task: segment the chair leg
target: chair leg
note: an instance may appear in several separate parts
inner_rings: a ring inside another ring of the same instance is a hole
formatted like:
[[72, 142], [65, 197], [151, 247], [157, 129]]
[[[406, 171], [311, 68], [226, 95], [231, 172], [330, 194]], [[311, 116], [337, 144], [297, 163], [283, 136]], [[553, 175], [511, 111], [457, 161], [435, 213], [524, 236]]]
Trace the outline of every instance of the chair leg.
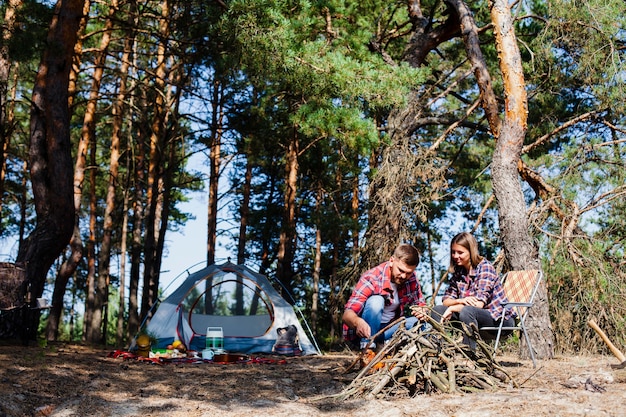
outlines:
[[526, 331], [525, 327], [522, 327], [522, 331], [524, 335], [529, 351], [533, 364], [533, 368], [536, 368], [536, 361], [534, 355], [532, 344], [531, 345], [530, 339]]
[[495, 340], [493, 352], [494, 357], [495, 357], [499, 343], [500, 339], [500, 335], [499, 332]]
[[495, 341], [493, 353], [494, 358], [495, 358], [497, 350], [499, 344], [502, 331], [502, 328], [504, 320], [504, 313], [502, 318], [501, 318], [497, 333], [497, 335]]

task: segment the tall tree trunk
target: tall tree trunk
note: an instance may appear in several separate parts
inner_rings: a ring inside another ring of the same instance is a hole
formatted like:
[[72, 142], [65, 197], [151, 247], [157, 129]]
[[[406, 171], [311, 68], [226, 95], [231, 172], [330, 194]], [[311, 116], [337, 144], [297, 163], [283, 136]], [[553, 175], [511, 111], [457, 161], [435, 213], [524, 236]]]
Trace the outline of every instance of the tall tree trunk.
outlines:
[[[211, 265], [215, 263], [216, 240], [217, 231], [218, 199], [219, 182], [221, 171], [221, 149], [223, 130], [223, 101], [224, 97], [223, 93], [224, 85], [218, 72], [216, 69], [212, 86], [212, 98], [211, 102], [212, 110], [211, 124], [210, 128], [212, 133], [210, 141], [210, 161], [209, 190], [207, 208], [207, 265]], [[212, 290], [213, 286], [213, 279], [209, 278], [206, 282], [205, 305], [205, 314], [213, 314], [214, 307]], [[239, 283], [236, 288], [236, 306], [237, 314], [242, 314], [243, 308], [243, 288]]]
[[[247, 155], [243, 186], [242, 187], [242, 195], [240, 209], [240, 220], [238, 244], [237, 257], [237, 263], [240, 265], [244, 265], [246, 258], [246, 243], [247, 227], [249, 219], [250, 207], [250, 197], [252, 177], [252, 167], [250, 150], [248, 146], [246, 146], [245, 156]], [[236, 284], [236, 310], [237, 314], [244, 314], [244, 301], [243, 303], [244, 290], [243, 283], [238, 281]]]
[[116, 345], [119, 349], [124, 345], [125, 337], [124, 328], [126, 304], [125, 306], [126, 284], [126, 270], [127, 248], [128, 221], [129, 197], [128, 188], [124, 189], [123, 208], [123, 216], [121, 232], [120, 253], [119, 284], [119, 306], [116, 330]]
[[[315, 237], [314, 260], [312, 289], [311, 312], [312, 334], [317, 337], [318, 308], [319, 292], [321, 273], [322, 245], [322, 233], [320, 227], [317, 225], [315, 232]], [[319, 215], [323, 202], [323, 192], [320, 186], [316, 194], [315, 208]]]
[[160, 41], [157, 47], [157, 62], [154, 83], [154, 90], [155, 96], [153, 106], [154, 111], [149, 142], [150, 149], [147, 184], [147, 215], [145, 221], [144, 260], [144, 277], [141, 308], [141, 316], [144, 320], [148, 315], [158, 295], [155, 291], [158, 286], [159, 272], [156, 268], [156, 258], [158, 234], [157, 217], [161, 215], [158, 211], [160, 207], [159, 202], [160, 197], [159, 188], [162, 173], [161, 166], [163, 162], [163, 152], [165, 144], [164, 137], [164, 123], [166, 115], [166, 104], [165, 100], [166, 92], [167, 64], [168, 40], [170, 36], [169, 31], [169, 0], [161, 0], [161, 14], [159, 20], [159, 37]]
[[[83, 339], [88, 342], [95, 343], [103, 343], [103, 308], [108, 297], [108, 288], [97, 270], [98, 267], [96, 263], [97, 251], [97, 211], [96, 179], [97, 173], [95, 169], [89, 170], [89, 236], [87, 244], [87, 263], [88, 267], [87, 274], [87, 287], [89, 291], [85, 308], [84, 327], [84, 334]], [[91, 141], [90, 158], [90, 166], [96, 167], [96, 159], [97, 145], [96, 141]]]
[[[97, 289], [98, 298], [94, 308], [102, 310], [102, 323], [94, 323], [94, 327], [102, 328], [104, 333], [101, 338], [106, 343], [106, 336], [108, 316], [110, 275], [110, 263], [112, 243], [113, 219], [113, 213], [115, 209], [116, 188], [119, 184], [118, 180], [120, 148], [120, 135], [121, 121], [114, 122], [110, 148], [110, 161], [107, 192], [105, 199], [105, 209], [103, 217], [102, 235], [99, 253], [97, 278], [98, 282]], [[101, 81], [113, 27], [113, 22], [118, 10], [118, 0], [112, 0], [109, 9], [109, 14], [105, 23], [105, 28], [101, 41], [95, 68], [92, 88], [93, 100], [96, 103], [99, 94]], [[115, 113], [123, 110], [114, 107], [113, 118], [117, 117]], [[95, 130], [92, 119], [90, 131], [94, 134]], [[94, 116], [96, 107], [94, 103]], [[124, 61], [122, 65], [127, 65]], [[120, 100], [118, 96], [118, 105]]]
[[[70, 114], [68, 104], [68, 93], [69, 75], [75, 46], [78, 36], [78, 27], [82, 16], [83, 0], [58, 0], [49, 30], [46, 49], [36, 77], [31, 106], [30, 137], [30, 160], [31, 180], [37, 217], [37, 225], [20, 248], [16, 262], [26, 265], [27, 282], [29, 286], [30, 303], [34, 306], [38, 297], [43, 293], [47, 273], [54, 261], [69, 242], [73, 229], [75, 211], [73, 201], [72, 166], [70, 131]], [[29, 338], [35, 338], [39, 317], [37, 310], [32, 310], [33, 314], [26, 321], [26, 333]]]
[[238, 245], [237, 256], [237, 263], [241, 265], [245, 263], [246, 259], [246, 245], [247, 227], [249, 219], [250, 207], [250, 198], [252, 178], [252, 164], [250, 158], [252, 157], [248, 146], [245, 153], [247, 155], [245, 172], [244, 177], [244, 182], [242, 188], [242, 195], [240, 209], [240, 221]]
[[28, 170], [28, 161], [23, 161], [23, 169], [24, 175], [22, 175], [21, 187], [21, 191], [19, 197], [20, 212], [19, 229], [19, 243], [18, 247], [22, 246], [25, 239], [27, 217], [28, 192], [27, 181], [27, 177], [26, 173]]
[[64, 297], [69, 280], [76, 270], [77, 266], [83, 257], [82, 249], [83, 251], [82, 239], [80, 236], [80, 231], [76, 223], [70, 243], [70, 251], [69, 258], [63, 262], [57, 274], [52, 296], [51, 307], [46, 325], [45, 334], [46, 340], [51, 341], [57, 340], [59, 327], [64, 308]]
[[[76, 161], [74, 175], [74, 188], [75, 196], [74, 200], [76, 213], [79, 213], [82, 202], [82, 194], [86, 165], [86, 152], [90, 145], [95, 139], [95, 119], [106, 58], [113, 25], [112, 18], [117, 9], [117, 1], [113, 0], [109, 9], [109, 13], [100, 43], [100, 47], [96, 58], [89, 98], [83, 119], [83, 124]], [[70, 246], [72, 253], [58, 275], [55, 285], [55, 293], [63, 297], [69, 277], [73, 274], [82, 258], [82, 241], [79, 228], [79, 216], [77, 216], [74, 232]], [[48, 322], [47, 336], [57, 335], [57, 330], [51, 327], [56, 323], [58, 325], [58, 319]], [[93, 335], [99, 340], [91, 340], [89, 325], [90, 320], [85, 320], [87, 327], [86, 337], [88, 342], [96, 342], [100, 340], [100, 335]], [[53, 301], [53, 305], [62, 304], [62, 299]], [[100, 307], [88, 305], [88, 310]], [[109, 277], [105, 276], [101, 278], [106, 281]], [[53, 309], [51, 315], [58, 313]], [[91, 319], [91, 310], [87, 313]]]
[[286, 162], [285, 169], [285, 183], [283, 217], [283, 224], [279, 239], [279, 244], [277, 256], [277, 277], [290, 296], [293, 294], [293, 261], [295, 248], [296, 212], [297, 181], [299, 172], [298, 153], [299, 155], [299, 141], [297, 129], [294, 126], [292, 136], [287, 146], [285, 158]]
[[[74, 99], [79, 88], [78, 83], [78, 76], [80, 72], [83, 47], [83, 42], [84, 36], [80, 35], [74, 47], [74, 56], [72, 62], [72, 68], [69, 75], [68, 100], [68, 104], [71, 111], [74, 105]], [[91, 0], [84, 0], [83, 9], [83, 15], [79, 24], [78, 34], [83, 34], [85, 33], [89, 19], [89, 13], [91, 4]]]
[[[180, 168], [180, 163], [184, 158], [178, 156], [178, 149], [184, 149], [184, 146], [176, 146], [179, 135], [176, 123], [171, 122], [170, 118], [178, 119], [181, 100], [182, 88], [175, 88], [181, 81], [182, 65], [178, 65], [170, 71], [167, 90], [165, 112], [162, 126], [169, 126], [169, 130], [164, 130], [163, 135], [167, 156], [160, 180], [158, 204], [155, 220], [156, 243], [153, 267], [155, 277], [150, 290], [154, 295], [151, 306], [155, 304], [158, 299], [159, 280], [165, 243], [165, 237], [167, 232], [171, 203], [172, 180]], [[174, 59], [170, 58], [172, 65]]]
[[224, 86], [220, 76], [216, 71], [215, 79], [212, 84], [213, 91], [211, 103], [212, 109], [211, 131], [210, 156], [209, 197], [208, 195], [207, 222], [207, 264], [211, 265], [215, 263], [215, 258], [217, 227], [218, 195], [219, 183], [221, 171], [221, 149], [223, 130], [224, 111], [223, 106], [224, 95], [223, 92]]
[[13, 121], [9, 116], [8, 94], [9, 88], [9, 82], [12, 64], [9, 55], [9, 45], [12, 41], [15, 25], [17, 11], [23, 4], [23, 0], [8, 0], [3, 23], [0, 27], [0, 153], [0, 221], [1, 219], [2, 207], [4, 192], [4, 184], [6, 172], [6, 156], [12, 132]]
[[[7, 171], [6, 157], [7, 157], [14, 129], [15, 121], [15, 104], [17, 95], [18, 79], [18, 71], [19, 65], [17, 62], [13, 67], [14, 71], [12, 88], [10, 89], [11, 93], [11, 99], [6, 102], [3, 109], [6, 115], [2, 116], [3, 120], [0, 124], [1, 135], [3, 135], [2, 140], [2, 147], [0, 148], [0, 152], [2, 152], [0, 164], [0, 221], [2, 218], [1, 214], [3, 205], [2, 201], [4, 196], [5, 182]], [[3, 230], [0, 222], [0, 234]]]
[[352, 238], [352, 260], [355, 264], [357, 263], [360, 244], [359, 234], [360, 202], [359, 196], [360, 194], [360, 188], [358, 175], [355, 175], [355, 177], [352, 181], [352, 195], [350, 209], [350, 216], [352, 220], [353, 224], [353, 229], [351, 230]]
[[[134, 194], [131, 198], [132, 212], [132, 234], [130, 248], [130, 261], [128, 315], [127, 332], [126, 336], [128, 340], [135, 336], [140, 326], [138, 292], [139, 294], [140, 268], [141, 264], [143, 225], [144, 216], [143, 185], [145, 181], [145, 166], [144, 137], [141, 130], [134, 131], [133, 115], [136, 105], [135, 94], [130, 94], [128, 99], [127, 114], [126, 152], [129, 170], [129, 179], [127, 183], [127, 190], [134, 190]], [[129, 73], [134, 72], [137, 66], [137, 41], [133, 31], [129, 30], [126, 35], [125, 44], [125, 50], [130, 47], [130, 54], [133, 60], [130, 64]], [[135, 0], [130, 3], [131, 11], [128, 21], [128, 27], [132, 28], [136, 27], [135, 20], [137, 5]], [[135, 78], [130, 75], [128, 91], [134, 91], [136, 86]], [[130, 155], [135, 155], [132, 159]]]
[[132, 338], [139, 330], [141, 322], [139, 309], [140, 305], [139, 300], [139, 286], [141, 270], [143, 241], [142, 241], [144, 217], [144, 195], [143, 191], [145, 164], [145, 156], [143, 152], [144, 146], [143, 136], [139, 133], [134, 139], [136, 143], [135, 169], [134, 186], [135, 193], [132, 204], [133, 222], [130, 261], [131, 263], [129, 289], [128, 338]]
[[[95, 258], [89, 260], [89, 280], [96, 280], [93, 284], [89, 283], [88, 287], [96, 291], [87, 298], [85, 324], [86, 325], [85, 340], [92, 343], [99, 343], [103, 341], [102, 326], [103, 317], [107, 317], [103, 311], [108, 300], [109, 262], [111, 221], [110, 217], [113, 207], [109, 207], [109, 200], [107, 196], [107, 204], [104, 221], [104, 231], [102, 244], [109, 247], [101, 247], [98, 265], [95, 265], [96, 248], [90, 249], [88, 254]], [[117, 11], [117, 1], [113, 0], [109, 8], [109, 12], [102, 35], [100, 46], [96, 56], [90, 95], [84, 117], [81, 139], [85, 147], [92, 147], [91, 157], [93, 166], [96, 167], [95, 119], [104, 69], [113, 26], [113, 18]], [[90, 199], [91, 203], [90, 230], [91, 239], [89, 244], [95, 246], [96, 236], [94, 231], [97, 215], [95, 211], [96, 189], [96, 169], [91, 169], [90, 174], [91, 182]], [[118, 167], [111, 166], [111, 175], [115, 175], [113, 171]], [[111, 159], [117, 158], [112, 151]], [[108, 211], [109, 216], [108, 223], [106, 211]], [[81, 166], [80, 170], [84, 171], [85, 167]], [[78, 161], [76, 171], [79, 171]], [[82, 190], [82, 182], [79, 186]]]
[[[127, 86], [134, 36], [133, 29], [128, 29], [124, 41], [124, 46], [119, 73], [120, 78], [117, 96], [113, 105], [113, 121], [111, 151], [111, 174], [107, 196], [107, 200], [114, 199], [116, 187], [120, 185], [119, 178], [119, 167], [113, 170], [113, 165], [119, 165], [120, 149], [122, 138], [122, 131], [125, 114], [125, 102], [127, 98]], [[128, 175], [123, 188], [123, 215], [120, 239], [120, 248], [121, 256], [119, 276], [119, 299], [116, 338], [116, 343], [119, 348], [124, 344], [124, 331], [126, 271], [127, 238], [128, 228], [129, 186]], [[134, 27], [136, 3], [130, 2], [130, 12], [127, 21], [129, 28]], [[107, 216], [105, 212], [105, 236], [106, 230], [107, 217], [112, 218], [113, 209]], [[128, 152], [126, 162], [130, 159]], [[127, 167], [131, 166], [128, 162]]]
[[[505, 100], [505, 112], [501, 130], [496, 145], [491, 166], [494, 192], [498, 205], [499, 222], [506, 258], [512, 269], [541, 269], [537, 248], [534, 246], [529, 233], [525, 201], [517, 168], [527, 127], [527, 100], [521, 58], [517, 43], [510, 8], [505, 0], [493, 0], [490, 4], [496, 42], [504, 84]], [[530, 330], [531, 341], [539, 358], [552, 358], [554, 354], [554, 339], [550, 321], [545, 280], [538, 293], [536, 306], [531, 309], [527, 324]], [[528, 356], [526, 347], [522, 347], [521, 354]]]
[[329, 309], [331, 313], [331, 327], [328, 340], [333, 341], [342, 335], [342, 316], [345, 303], [342, 297], [343, 292], [340, 288], [340, 280], [338, 275], [339, 267], [339, 251], [340, 239], [339, 234], [334, 234], [332, 238], [332, 242], [331, 269], [329, 279], [329, 285], [330, 289], [329, 298]]

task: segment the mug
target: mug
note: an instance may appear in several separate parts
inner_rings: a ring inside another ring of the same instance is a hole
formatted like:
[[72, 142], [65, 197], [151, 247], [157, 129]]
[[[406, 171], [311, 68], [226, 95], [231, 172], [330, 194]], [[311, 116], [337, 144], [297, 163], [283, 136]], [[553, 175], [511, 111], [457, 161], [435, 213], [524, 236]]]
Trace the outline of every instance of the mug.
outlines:
[[214, 356], [214, 351], [213, 351], [210, 349], [204, 349], [202, 352], [202, 358], [206, 360], [212, 360]]

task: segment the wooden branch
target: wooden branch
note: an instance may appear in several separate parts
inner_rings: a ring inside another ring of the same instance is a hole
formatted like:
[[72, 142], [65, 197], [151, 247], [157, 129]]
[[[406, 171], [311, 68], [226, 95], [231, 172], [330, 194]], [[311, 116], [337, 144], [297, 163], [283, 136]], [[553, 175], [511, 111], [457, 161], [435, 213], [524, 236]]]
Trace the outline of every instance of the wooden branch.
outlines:
[[[440, 323], [428, 318], [432, 328], [427, 331], [420, 331], [419, 326], [409, 329], [401, 328], [366, 367], [359, 373], [337, 398], [362, 398], [371, 399], [399, 395], [421, 391], [425, 393], [451, 393], [492, 389], [509, 380], [515, 385], [511, 378], [494, 359], [491, 349], [480, 337], [478, 332], [466, 326], [463, 330], [456, 329], [448, 323]], [[455, 339], [462, 333], [475, 339], [479, 350], [470, 352], [469, 346], [456, 343]]]
[[525, 154], [546, 142], [557, 134], [566, 129], [582, 121], [590, 118], [595, 116], [599, 113], [603, 112], [606, 109], [598, 110], [582, 114], [562, 124], [550, 132], [544, 135], [537, 139], [532, 143], [523, 147], [522, 148], [522, 154]]
[[494, 202], [495, 198], [494, 194], [491, 194], [487, 201], [484, 205], [475, 222], [473, 227], [471, 231], [472, 233], [476, 231], [489, 207]]
[[478, 29], [473, 18], [471, 11], [463, 1], [459, 0], [448, 0], [448, 2], [458, 13], [462, 36], [467, 54], [473, 68], [481, 94], [482, 104], [493, 135], [498, 139], [501, 127], [501, 121], [499, 115], [499, 110], [490, 75], [488, 71], [485, 59], [480, 48], [480, 41], [478, 35]]

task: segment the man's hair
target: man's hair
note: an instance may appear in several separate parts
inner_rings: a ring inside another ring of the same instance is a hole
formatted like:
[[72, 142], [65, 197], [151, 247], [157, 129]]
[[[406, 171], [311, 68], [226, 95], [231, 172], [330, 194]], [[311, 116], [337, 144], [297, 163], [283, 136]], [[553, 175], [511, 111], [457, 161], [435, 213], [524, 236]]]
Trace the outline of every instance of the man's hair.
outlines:
[[[472, 268], [476, 267], [482, 260], [483, 258], [479, 253], [479, 249], [477, 241], [473, 235], [467, 232], [462, 232], [453, 237], [450, 244], [450, 249], [452, 248], [452, 245], [459, 245], [463, 247], [469, 251], [470, 257], [470, 263]], [[450, 270], [452, 273], [454, 270], [454, 262], [452, 258], [452, 250], [450, 250]]]
[[403, 262], [409, 266], [418, 266], [420, 259], [418, 250], [413, 245], [409, 244], [400, 244], [395, 248], [393, 255], [394, 258]]

